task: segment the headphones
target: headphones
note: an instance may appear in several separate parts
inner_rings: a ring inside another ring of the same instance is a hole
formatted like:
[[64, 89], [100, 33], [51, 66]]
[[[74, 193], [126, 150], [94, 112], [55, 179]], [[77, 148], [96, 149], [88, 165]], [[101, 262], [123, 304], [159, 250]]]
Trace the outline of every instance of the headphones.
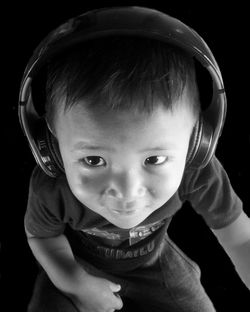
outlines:
[[40, 44], [35, 50], [26, 67], [22, 80], [20, 89], [18, 110], [20, 123], [29, 143], [31, 149], [38, 164], [48, 176], [55, 177], [64, 171], [63, 164], [56, 139], [48, 128], [46, 121], [39, 112], [38, 105], [33, 101], [32, 92], [35, 79], [49, 60], [67, 48], [90, 39], [118, 35], [126, 35], [146, 37], [175, 45], [185, 50], [207, 70], [212, 80], [212, 99], [207, 108], [202, 112], [191, 137], [186, 166], [194, 168], [201, 168], [206, 166], [212, 158], [225, 121], [226, 111], [226, 96], [220, 70], [210, 49], [201, 37], [192, 29], [180, 21], [164, 13], [150, 8], [130, 6], [126, 7], [111, 7], [89, 11], [69, 20], [51, 32]]

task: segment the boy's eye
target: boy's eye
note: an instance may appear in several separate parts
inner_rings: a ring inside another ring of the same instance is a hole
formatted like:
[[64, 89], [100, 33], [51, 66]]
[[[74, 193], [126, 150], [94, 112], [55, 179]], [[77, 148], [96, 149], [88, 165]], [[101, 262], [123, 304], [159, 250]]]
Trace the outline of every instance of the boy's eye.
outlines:
[[168, 157], [166, 156], [154, 156], [146, 158], [145, 163], [145, 165], [161, 165], [165, 163], [168, 159]]
[[97, 156], [87, 156], [82, 159], [83, 162], [89, 166], [96, 167], [103, 166], [107, 165], [106, 164], [105, 160], [101, 157]]

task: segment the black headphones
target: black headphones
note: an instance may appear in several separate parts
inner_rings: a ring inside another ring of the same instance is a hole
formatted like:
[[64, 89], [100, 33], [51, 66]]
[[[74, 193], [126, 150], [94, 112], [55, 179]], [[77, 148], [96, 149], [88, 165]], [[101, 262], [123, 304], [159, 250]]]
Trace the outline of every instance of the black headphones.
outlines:
[[39, 110], [33, 100], [32, 93], [34, 79], [50, 59], [63, 50], [74, 45], [94, 38], [105, 37], [113, 35], [126, 35], [146, 37], [173, 44], [185, 50], [199, 62], [209, 73], [212, 79], [213, 89], [212, 101], [203, 112], [192, 134], [187, 160], [187, 165], [195, 168], [206, 167], [213, 155], [224, 124], [226, 113], [226, 97], [221, 72], [211, 51], [202, 38], [192, 29], [180, 21], [162, 12], [150, 8], [130, 7], [113, 7], [90, 11], [71, 19], [51, 32], [40, 44], [34, 52], [26, 67], [21, 84], [19, 99], [19, 119], [23, 130], [29, 142], [30, 147], [37, 162], [47, 175], [55, 177], [64, 170], [62, 161], [56, 140], [48, 128], [45, 119], [39, 114]]

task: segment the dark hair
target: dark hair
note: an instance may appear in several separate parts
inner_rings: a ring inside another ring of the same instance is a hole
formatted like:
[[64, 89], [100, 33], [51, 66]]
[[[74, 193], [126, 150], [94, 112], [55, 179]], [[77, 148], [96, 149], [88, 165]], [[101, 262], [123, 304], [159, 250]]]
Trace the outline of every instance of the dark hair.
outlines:
[[95, 39], [67, 50], [49, 64], [46, 91], [47, 95], [46, 114], [47, 120], [52, 128], [56, 107], [63, 102], [65, 110], [70, 109], [77, 102], [84, 99], [88, 109], [95, 108], [102, 108], [106, 110], [133, 110], [152, 112], [158, 100], [168, 109], [172, 109], [173, 104], [182, 94], [186, 86], [191, 99], [193, 112], [198, 115], [199, 109], [199, 97], [196, 82], [194, 62], [191, 56], [180, 48], [152, 39], [124, 36], [112, 37]]

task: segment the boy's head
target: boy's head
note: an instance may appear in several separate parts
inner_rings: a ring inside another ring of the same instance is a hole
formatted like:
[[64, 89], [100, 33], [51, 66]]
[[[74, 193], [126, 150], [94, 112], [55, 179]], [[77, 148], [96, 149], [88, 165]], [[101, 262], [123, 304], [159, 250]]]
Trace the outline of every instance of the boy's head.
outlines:
[[167, 109], [174, 110], [174, 104], [181, 96], [185, 87], [190, 99], [190, 108], [196, 117], [199, 115], [200, 106], [193, 59], [188, 53], [177, 47], [153, 39], [130, 36], [112, 36], [103, 38], [93, 39], [73, 48], [67, 50], [51, 62], [48, 69], [47, 92], [46, 119], [50, 126], [54, 131], [56, 112], [61, 109], [67, 110], [83, 98], [86, 102], [84, 107], [91, 110], [98, 109], [106, 111], [135, 111], [151, 113], [155, 107], [160, 101]]
[[151, 39], [131, 37], [113, 37], [93, 40], [65, 53], [50, 65], [47, 84], [47, 96], [46, 119], [57, 139], [69, 185], [76, 198], [90, 209], [101, 215], [115, 225], [122, 228], [130, 228], [140, 223], [161, 206], [177, 191], [183, 175], [191, 134], [199, 115], [199, 99], [195, 76], [194, 64], [190, 56], [178, 48]]

